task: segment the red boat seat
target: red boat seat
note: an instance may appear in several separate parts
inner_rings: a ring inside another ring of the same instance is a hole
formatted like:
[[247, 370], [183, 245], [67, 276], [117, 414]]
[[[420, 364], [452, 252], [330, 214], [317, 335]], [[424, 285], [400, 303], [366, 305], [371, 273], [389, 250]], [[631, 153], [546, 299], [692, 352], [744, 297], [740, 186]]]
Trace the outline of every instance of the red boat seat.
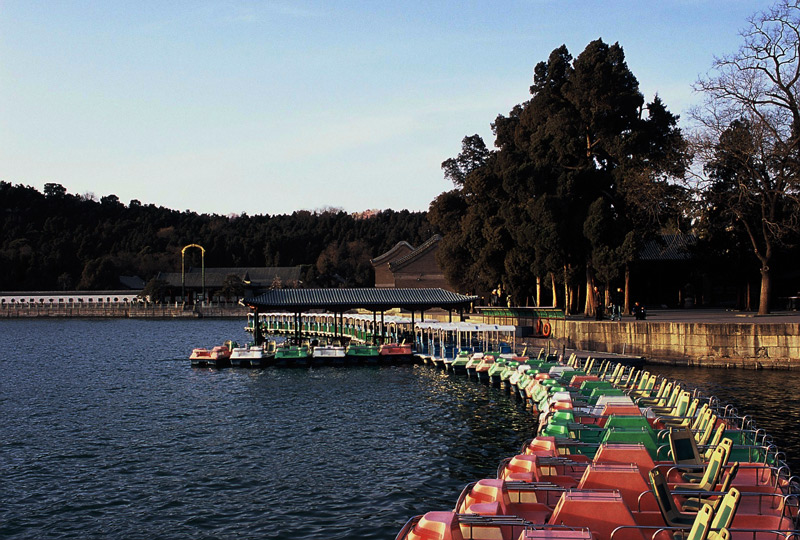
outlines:
[[429, 512], [422, 516], [419, 521], [415, 524], [405, 537], [406, 540], [463, 540], [463, 536], [458, 521], [457, 515], [453, 512], [439, 512]]
[[477, 482], [466, 496], [461, 506], [455, 510], [460, 513], [468, 513], [493, 516], [516, 516], [532, 523], [544, 524], [552, 513], [552, 508], [540, 503], [511, 503], [509, 493], [504, 481], [497, 479], [484, 479]]
[[515, 481], [532, 482], [536, 481], [536, 460], [537, 456], [528, 454], [522, 454], [513, 457], [507, 462], [498, 475], [498, 478], [509, 481]]
[[559, 451], [554, 437], [540, 437], [535, 438], [529, 443], [525, 449], [525, 454], [530, 454], [548, 456], [558, 456]]

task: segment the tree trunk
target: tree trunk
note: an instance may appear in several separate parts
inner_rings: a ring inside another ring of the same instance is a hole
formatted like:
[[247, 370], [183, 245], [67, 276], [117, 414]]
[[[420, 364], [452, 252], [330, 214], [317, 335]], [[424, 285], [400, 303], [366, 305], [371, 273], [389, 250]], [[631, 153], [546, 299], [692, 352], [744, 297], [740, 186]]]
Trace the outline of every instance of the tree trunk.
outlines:
[[579, 309], [579, 305], [577, 299], [576, 286], [571, 283], [568, 289], [570, 308], [570, 312], [577, 312]]
[[554, 308], [557, 307], [557, 293], [556, 282], [554, 274], [554, 272], [550, 272], [551, 282], [552, 301], [552, 305]]
[[594, 284], [591, 273], [590, 267], [587, 264], [586, 269], [586, 300], [584, 313], [585, 317], [594, 317], [596, 313], [596, 303], [597, 301], [594, 294]]
[[748, 311], [752, 311], [751, 300], [751, 285], [748, 279], [746, 283], [744, 306], [744, 310], [750, 312]]
[[537, 307], [541, 306], [541, 277], [537, 275], [536, 280], [536, 299], [535, 304]]
[[625, 282], [624, 305], [624, 313], [629, 314], [631, 313], [630, 290], [630, 269], [629, 264], [626, 263], [625, 268], [625, 274], [624, 278]]
[[565, 264], [563, 268], [564, 280], [565, 307], [564, 311], [566, 316], [570, 314], [570, 306], [571, 308], [570, 301], [569, 289], [568, 276], [568, 266]]
[[769, 304], [771, 288], [771, 271], [767, 263], [763, 261], [761, 271], [761, 284], [758, 315], [765, 315], [770, 313]]

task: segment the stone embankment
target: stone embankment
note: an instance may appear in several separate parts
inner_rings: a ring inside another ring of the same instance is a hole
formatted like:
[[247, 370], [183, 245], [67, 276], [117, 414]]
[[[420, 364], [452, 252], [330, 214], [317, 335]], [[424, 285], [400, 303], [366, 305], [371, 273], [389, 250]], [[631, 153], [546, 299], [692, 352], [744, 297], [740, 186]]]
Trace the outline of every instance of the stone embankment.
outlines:
[[[672, 317], [668, 314], [657, 315], [653, 320], [638, 321], [632, 318], [620, 322], [565, 319], [550, 321], [553, 328], [550, 344], [555, 347], [644, 357], [648, 363], [656, 363], [711, 367], [759, 369], [800, 369], [800, 315], [793, 313], [759, 317], [703, 312], [694, 317]], [[531, 340], [534, 346], [544, 346], [548, 340]]]
[[26, 305], [4, 306], [0, 310], [0, 318], [49, 318], [70, 317], [101, 318], [192, 318], [215, 317], [245, 318], [250, 309], [236, 304], [212, 304], [200, 306], [182, 306], [146, 303], [91, 305], [70, 304], [66, 305]]

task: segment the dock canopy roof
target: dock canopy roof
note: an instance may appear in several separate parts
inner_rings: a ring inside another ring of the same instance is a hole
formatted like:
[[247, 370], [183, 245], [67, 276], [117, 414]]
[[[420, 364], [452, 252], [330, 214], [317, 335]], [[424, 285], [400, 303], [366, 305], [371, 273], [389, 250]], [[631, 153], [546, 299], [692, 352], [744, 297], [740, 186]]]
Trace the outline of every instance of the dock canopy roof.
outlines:
[[356, 288], [328, 289], [274, 289], [258, 296], [243, 299], [243, 303], [253, 309], [299, 311], [311, 309], [321, 309], [334, 312], [342, 312], [354, 309], [365, 309], [373, 311], [383, 311], [395, 308], [421, 311], [433, 308], [451, 309], [466, 309], [478, 296], [466, 296], [439, 288], [399, 289]]

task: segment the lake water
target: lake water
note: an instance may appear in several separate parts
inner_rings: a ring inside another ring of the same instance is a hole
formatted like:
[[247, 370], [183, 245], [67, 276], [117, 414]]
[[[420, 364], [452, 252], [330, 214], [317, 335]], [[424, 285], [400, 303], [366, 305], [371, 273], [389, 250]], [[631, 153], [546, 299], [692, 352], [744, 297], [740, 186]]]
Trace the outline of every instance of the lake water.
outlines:
[[250, 370], [228, 369], [219, 371], [191, 368], [187, 357], [193, 347], [219, 344], [226, 339], [247, 340], [242, 321], [206, 320], [13, 320], [0, 322], [0, 336], [7, 352], [0, 361], [0, 413], [3, 419], [0, 446], [0, 538], [355, 538], [393, 538], [409, 517], [434, 509], [451, 509], [465, 483], [493, 475], [500, 460], [514, 453], [536, 428], [530, 416], [503, 393], [420, 366]]
[[717, 396], [722, 403], [734, 405], [741, 416], [748, 415], [754, 419], [758, 428], [764, 429], [773, 439], [774, 444], [785, 453], [787, 462], [795, 475], [800, 474], [800, 371], [721, 369], [648, 365], [648, 369], [677, 380], [684, 381], [693, 388], [698, 387], [703, 394]]
[[[0, 378], [0, 538], [195, 539], [199, 538], [392, 539], [409, 517], [430, 510], [451, 510], [464, 484], [493, 475], [500, 460], [514, 454], [535, 431], [535, 422], [516, 401], [500, 391], [423, 366], [240, 370], [191, 369], [188, 359], [192, 347], [217, 345], [228, 339], [247, 341], [242, 321], [225, 320], [8, 320], [0, 322], [0, 338], [5, 347]], [[741, 413], [751, 412], [793, 459], [797, 455], [800, 373], [663, 369], [711, 389], [725, 401], [736, 401]]]

